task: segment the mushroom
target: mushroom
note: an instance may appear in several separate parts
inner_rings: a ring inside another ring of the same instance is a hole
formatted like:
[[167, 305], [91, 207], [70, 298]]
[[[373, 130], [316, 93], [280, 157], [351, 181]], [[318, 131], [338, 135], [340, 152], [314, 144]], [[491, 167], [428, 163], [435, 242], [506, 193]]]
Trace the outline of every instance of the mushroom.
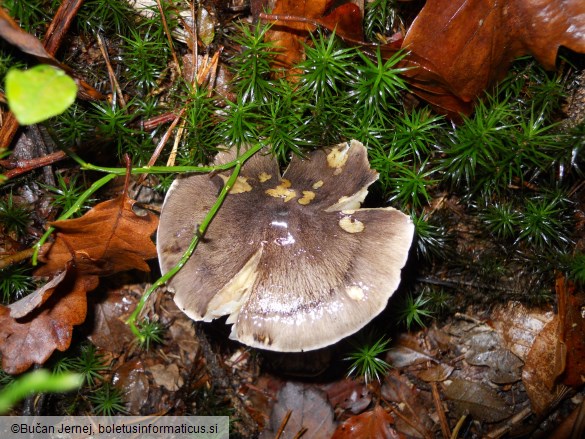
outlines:
[[[227, 324], [233, 324], [230, 337], [252, 347], [284, 352], [298, 352], [318, 349], [332, 344], [362, 328], [385, 308], [389, 298], [399, 285], [401, 269], [406, 262], [414, 231], [410, 217], [393, 208], [360, 208], [370, 186], [379, 176], [370, 169], [366, 149], [360, 142], [353, 140], [330, 148], [313, 151], [304, 159], [294, 157], [282, 176], [277, 161], [265, 151], [256, 154], [245, 163], [236, 181], [196, 250], [184, 266], [169, 282], [169, 288], [175, 293], [174, 300], [182, 311], [196, 321], [209, 321], [227, 315]], [[188, 246], [198, 225], [211, 207], [229, 175], [228, 171], [218, 174], [182, 176], [174, 181], [164, 200], [157, 237], [159, 261], [163, 274], [175, 266]], [[235, 149], [217, 154], [215, 164], [227, 163], [236, 157]]]

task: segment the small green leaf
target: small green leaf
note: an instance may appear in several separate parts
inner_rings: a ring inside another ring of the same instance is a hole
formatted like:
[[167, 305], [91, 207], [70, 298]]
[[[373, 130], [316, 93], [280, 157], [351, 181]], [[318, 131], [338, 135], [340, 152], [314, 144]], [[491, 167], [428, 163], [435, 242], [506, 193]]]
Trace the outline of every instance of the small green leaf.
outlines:
[[18, 122], [22, 125], [28, 125], [40, 122], [62, 113], [74, 102], [77, 92], [77, 87], [73, 79], [63, 71], [48, 65], [41, 64], [30, 69], [23, 71], [16, 69], [12, 69], [6, 74], [5, 87], [8, 103]]

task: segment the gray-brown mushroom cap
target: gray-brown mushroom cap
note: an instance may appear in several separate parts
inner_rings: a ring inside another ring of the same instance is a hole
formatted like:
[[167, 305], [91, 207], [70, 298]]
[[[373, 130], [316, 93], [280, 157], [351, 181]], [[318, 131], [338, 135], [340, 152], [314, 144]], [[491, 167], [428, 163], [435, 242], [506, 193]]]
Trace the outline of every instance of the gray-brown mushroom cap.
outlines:
[[[169, 282], [176, 304], [194, 320], [209, 321], [228, 314], [227, 323], [233, 324], [230, 337], [250, 346], [277, 351], [294, 352], [318, 349], [332, 344], [362, 328], [385, 308], [387, 301], [399, 285], [401, 269], [405, 264], [415, 229], [410, 217], [392, 208], [359, 209], [367, 193], [367, 187], [379, 177], [369, 166], [366, 149], [360, 142], [353, 141], [310, 153], [306, 159], [294, 158], [281, 177], [276, 159], [261, 152], [252, 157], [242, 168], [238, 179], [196, 250], [186, 264]], [[177, 178], [168, 192], [163, 206], [157, 238], [159, 261], [163, 274], [175, 266], [188, 246], [196, 229], [215, 201], [230, 173], [198, 175]], [[224, 163], [236, 157], [234, 151], [217, 154], [216, 163]]]

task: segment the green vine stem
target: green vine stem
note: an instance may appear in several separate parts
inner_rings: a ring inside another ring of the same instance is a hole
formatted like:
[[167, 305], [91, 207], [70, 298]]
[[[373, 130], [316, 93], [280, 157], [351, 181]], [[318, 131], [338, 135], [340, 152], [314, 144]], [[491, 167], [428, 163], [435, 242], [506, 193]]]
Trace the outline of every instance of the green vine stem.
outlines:
[[[263, 146], [259, 146], [248, 149], [238, 158], [230, 162], [224, 164], [213, 166], [154, 166], [138, 167], [130, 170], [130, 174], [150, 174], [181, 173], [205, 173], [228, 170], [235, 167], [237, 162], [241, 160], [246, 160], [258, 151]], [[117, 168], [97, 166], [86, 162], [73, 152], [68, 152], [71, 158], [75, 160], [80, 165], [82, 170], [102, 172], [119, 176], [124, 175], [129, 171], [125, 168]]]
[[[170, 270], [151, 285], [141, 298], [134, 311], [126, 322], [130, 327], [135, 336], [142, 342], [144, 337], [137, 326], [136, 321], [150, 296], [158, 287], [162, 285], [174, 276], [184, 265], [188, 260], [196, 248], [211, 222], [219, 210], [225, 198], [235, 183], [242, 167], [243, 163], [262, 148], [264, 144], [258, 144], [247, 151], [241, 156], [235, 160], [229, 163], [235, 168], [226, 183], [223, 187], [214, 204], [208, 212], [202, 222], [198, 227], [189, 246], [177, 264]], [[223, 169], [224, 165], [213, 167], [213, 171]]]
[[[228, 170], [235, 167], [238, 163], [242, 164], [263, 147], [262, 142], [245, 151], [241, 156], [234, 160], [221, 165], [211, 166], [176, 166], [172, 167], [164, 166], [158, 166], [134, 168], [130, 170], [130, 174], [146, 174], [151, 173], [155, 174], [170, 173], [206, 173], [218, 171]], [[82, 170], [95, 171], [107, 173], [108, 174], [95, 182], [84, 192], [70, 209], [57, 218], [57, 221], [68, 219], [76, 212], [80, 209], [83, 203], [98, 190], [114, 178], [118, 176], [124, 175], [128, 172], [127, 168], [100, 167], [86, 162], [73, 152], [69, 150], [67, 154], [80, 165]], [[38, 265], [38, 256], [42, 246], [54, 231], [55, 227], [49, 227], [40, 239], [34, 246], [34, 250], [32, 258], [32, 266]]]
[[[57, 219], [58, 221], [67, 219], [80, 209], [84, 202], [94, 193], [118, 175], [116, 174], [108, 174], [92, 184], [78, 199], [70, 208]], [[46, 231], [40, 239], [34, 246], [34, 250], [32, 258], [32, 265], [36, 266], [38, 262], [38, 256], [40, 249], [55, 229], [55, 228], [51, 226]]]
[[[177, 265], [154, 282], [152, 286], [145, 292], [134, 311], [127, 321], [132, 331], [139, 340], [143, 338], [136, 324], [137, 319], [153, 291], [166, 282], [180, 270], [194, 251], [222, 204], [225, 198], [235, 183], [242, 166], [246, 161], [263, 148], [264, 144], [260, 142], [247, 150], [240, 156], [232, 161], [217, 166], [176, 166], [172, 167], [162, 166], [157, 166], [134, 168], [130, 170], [130, 174], [145, 174], [152, 173], [156, 174], [169, 173], [205, 173], [228, 170], [233, 168], [232, 174], [222, 189], [215, 202], [198, 228], [189, 246]], [[70, 157], [80, 165], [82, 170], [95, 171], [107, 173], [106, 175], [92, 184], [79, 198], [74, 205], [59, 217], [58, 221], [67, 219], [80, 209], [84, 202], [98, 190], [114, 178], [128, 173], [128, 169], [120, 168], [100, 167], [86, 162], [72, 151], [67, 151]], [[40, 239], [35, 245], [32, 260], [33, 265], [37, 265], [39, 251], [55, 229], [50, 226]]]

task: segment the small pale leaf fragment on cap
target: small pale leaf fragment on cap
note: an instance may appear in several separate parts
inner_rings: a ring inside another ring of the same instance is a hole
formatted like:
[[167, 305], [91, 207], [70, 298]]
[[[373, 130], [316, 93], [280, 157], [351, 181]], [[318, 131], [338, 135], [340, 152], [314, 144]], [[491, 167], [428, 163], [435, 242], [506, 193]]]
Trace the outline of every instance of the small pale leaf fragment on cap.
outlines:
[[[232, 329], [230, 337], [253, 347], [285, 352], [296, 352], [318, 349], [332, 344], [362, 328], [385, 308], [390, 297], [399, 285], [401, 270], [406, 262], [414, 231], [410, 217], [390, 207], [369, 209], [360, 208], [368, 187], [379, 177], [369, 166], [366, 148], [356, 140], [309, 153], [304, 160], [294, 156], [282, 176], [276, 159], [262, 151], [247, 161], [241, 169], [240, 178], [251, 186], [251, 190], [229, 194], [196, 250], [187, 263], [169, 282], [178, 306], [193, 319], [208, 321], [227, 314]], [[218, 174], [181, 176], [174, 182], [164, 202], [157, 239], [161, 269], [164, 274], [177, 263], [192, 237], [184, 231], [193, 229], [202, 221], [232, 171], [225, 171]], [[236, 157], [235, 149], [217, 154], [215, 164], [227, 163]]]

